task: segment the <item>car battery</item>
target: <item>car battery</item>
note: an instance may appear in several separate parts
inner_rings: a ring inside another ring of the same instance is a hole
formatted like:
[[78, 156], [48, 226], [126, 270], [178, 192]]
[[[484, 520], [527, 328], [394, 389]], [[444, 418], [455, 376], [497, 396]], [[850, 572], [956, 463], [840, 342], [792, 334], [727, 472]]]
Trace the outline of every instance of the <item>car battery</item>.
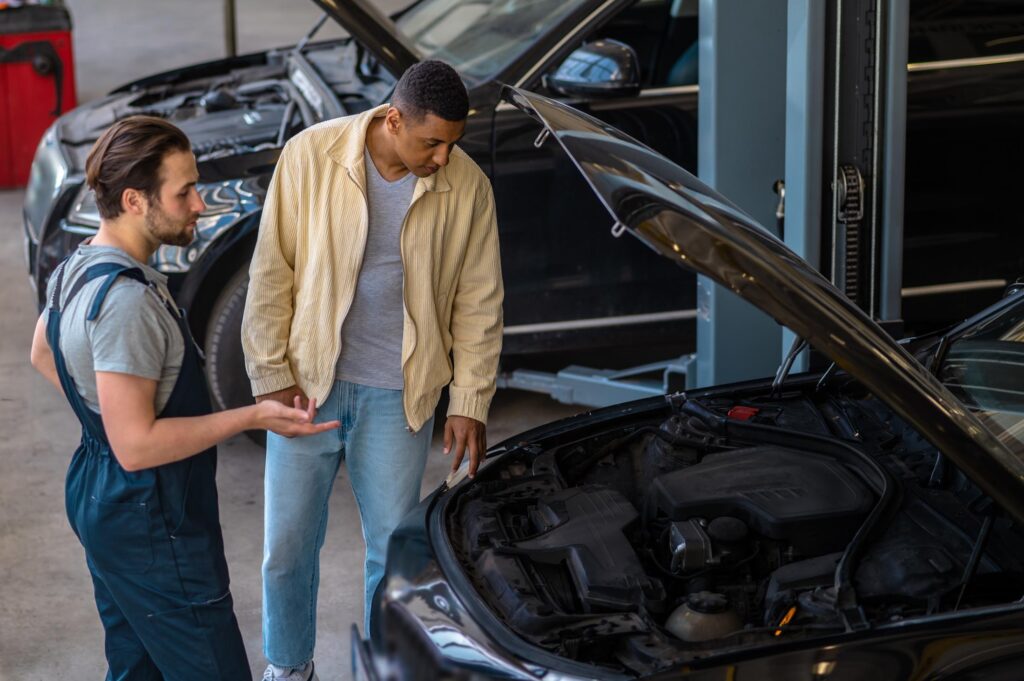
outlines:
[[45, 131], [60, 114], [76, 106], [70, 15], [64, 6], [52, 5], [27, 5], [0, 9], [0, 187], [17, 187], [26, 184], [37, 145]]

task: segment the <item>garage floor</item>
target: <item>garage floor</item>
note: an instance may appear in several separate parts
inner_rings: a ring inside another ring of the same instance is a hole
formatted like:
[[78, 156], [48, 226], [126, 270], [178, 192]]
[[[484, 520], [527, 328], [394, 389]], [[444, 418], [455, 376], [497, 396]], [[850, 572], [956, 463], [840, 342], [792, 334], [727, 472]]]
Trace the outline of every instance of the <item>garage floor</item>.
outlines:
[[[101, 627], [95, 611], [83, 553], [65, 518], [63, 497], [64, 471], [79, 438], [79, 427], [63, 396], [32, 370], [27, 359], [36, 313], [22, 255], [21, 191], [0, 191], [0, 434], [0, 656], [0, 681], [32, 681], [48, 679], [99, 679], [105, 672]], [[68, 0], [75, 22], [75, 43], [80, 101], [88, 100], [125, 81], [162, 70], [221, 56], [223, 44], [220, 3], [197, 0], [165, 3], [149, 0]], [[260, 565], [262, 546], [263, 451], [242, 437], [220, 447], [219, 485], [223, 526], [237, 612], [255, 677], [264, 667], [260, 629]], [[362, 543], [355, 505], [348, 484], [339, 484], [331, 501], [331, 524], [323, 553], [319, 615], [318, 668], [323, 679], [349, 678], [348, 628], [362, 613]], [[285, 14], [276, 0], [239, 1], [239, 44], [241, 52], [294, 42], [318, 16], [313, 4], [293, 0]], [[491, 411], [488, 440], [493, 443], [527, 428], [580, 411], [535, 394], [500, 392]], [[446, 475], [448, 464], [436, 435], [423, 486], [424, 493], [434, 489]], [[404, 3], [388, 0], [379, 4], [388, 11]]]

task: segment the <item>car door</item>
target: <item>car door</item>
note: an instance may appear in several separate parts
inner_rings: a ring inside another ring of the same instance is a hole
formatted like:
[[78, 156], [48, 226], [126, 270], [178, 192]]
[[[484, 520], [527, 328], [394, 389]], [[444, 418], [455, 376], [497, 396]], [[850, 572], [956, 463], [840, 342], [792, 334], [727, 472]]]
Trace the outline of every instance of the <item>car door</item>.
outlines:
[[[509, 105], [498, 105], [494, 117], [494, 186], [502, 233], [503, 260], [506, 282], [506, 354], [542, 351], [557, 344], [567, 350], [629, 346], [633, 349], [624, 365], [692, 350], [695, 309], [695, 281], [680, 277], [677, 270], [636, 243], [615, 238], [606, 213], [570, 162], [553, 144], [539, 144], [537, 123]], [[694, 59], [697, 29], [695, 3], [664, 0], [640, 0], [599, 24], [583, 28], [562, 52], [597, 39], [615, 39], [637, 50], [643, 87], [636, 96], [608, 98], [567, 98], [549, 90], [544, 77], [559, 67], [560, 59], [538, 63], [523, 87], [556, 97], [621, 129], [690, 170], [696, 169], [697, 137], [696, 64], [691, 64], [692, 82], [672, 82], [669, 78], [677, 62]], [[606, 365], [615, 365], [615, 357], [604, 357]]]

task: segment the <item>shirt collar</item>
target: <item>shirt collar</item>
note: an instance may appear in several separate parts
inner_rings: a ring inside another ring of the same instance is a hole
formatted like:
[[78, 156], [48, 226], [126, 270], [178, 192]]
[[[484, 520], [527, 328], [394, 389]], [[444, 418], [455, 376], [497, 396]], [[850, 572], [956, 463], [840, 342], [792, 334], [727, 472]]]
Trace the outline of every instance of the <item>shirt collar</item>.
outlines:
[[[350, 177], [365, 189], [366, 170], [364, 160], [365, 141], [367, 130], [372, 120], [385, 115], [391, 104], [385, 103], [358, 115], [351, 124], [342, 128], [338, 137], [327, 150], [327, 155], [333, 160], [347, 169]], [[447, 179], [447, 166], [430, 176], [417, 179], [417, 193], [424, 191], [439, 192], [450, 191], [450, 185]]]

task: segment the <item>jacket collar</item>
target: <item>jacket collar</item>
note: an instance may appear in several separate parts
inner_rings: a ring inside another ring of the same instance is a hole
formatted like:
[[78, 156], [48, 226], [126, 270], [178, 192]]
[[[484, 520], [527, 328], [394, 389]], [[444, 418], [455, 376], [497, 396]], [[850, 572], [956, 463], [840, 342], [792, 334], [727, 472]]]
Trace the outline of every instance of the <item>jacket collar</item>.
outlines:
[[[337, 138], [327, 150], [327, 155], [333, 160], [347, 169], [349, 175], [360, 187], [365, 189], [365, 170], [364, 155], [366, 133], [372, 119], [384, 116], [391, 104], [385, 103], [355, 116], [351, 123], [338, 129], [339, 133]], [[416, 194], [426, 191], [446, 192], [450, 190], [450, 185], [447, 179], [447, 167], [430, 176], [417, 179]]]

